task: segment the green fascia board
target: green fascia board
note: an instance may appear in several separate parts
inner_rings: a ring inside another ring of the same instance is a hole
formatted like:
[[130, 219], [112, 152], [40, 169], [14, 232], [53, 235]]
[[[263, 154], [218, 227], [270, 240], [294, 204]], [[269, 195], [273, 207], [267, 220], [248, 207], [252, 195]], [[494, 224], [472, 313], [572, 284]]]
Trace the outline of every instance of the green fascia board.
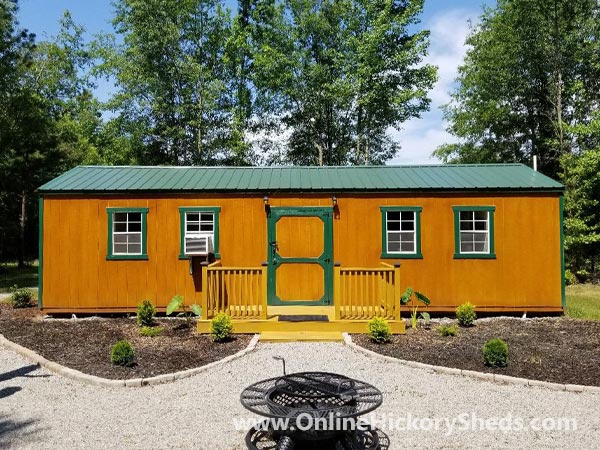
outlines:
[[[494, 218], [496, 207], [494, 206], [478, 206], [462, 205], [460, 206], [453, 206], [454, 218], [454, 238], [455, 244], [454, 259], [496, 259], [495, 248], [494, 223]], [[460, 211], [485, 211], [489, 212], [489, 240], [490, 238], [489, 247], [489, 253], [460, 253]]]
[[158, 166], [79, 166], [46, 183], [38, 189], [38, 193], [67, 194], [137, 193], [190, 192], [329, 192], [472, 192], [535, 192], [560, 193], [564, 191], [564, 185], [522, 164], [474, 164], [466, 165], [369, 166], [311, 167], [180, 167]]
[[[106, 210], [108, 218], [107, 222], [108, 226], [107, 251], [106, 260], [148, 260], [147, 249], [147, 215], [149, 211], [149, 208], [123, 207], [108, 207]], [[138, 255], [115, 255], [112, 253], [113, 249], [113, 237], [112, 233], [113, 223], [113, 214], [122, 212], [141, 213], [142, 223], [142, 253]]]
[[214, 240], [213, 244], [214, 250], [214, 257], [221, 260], [221, 256], [219, 248], [219, 218], [221, 207], [179, 207], [180, 219], [180, 251], [179, 258], [180, 260], [189, 259], [189, 256], [184, 253], [185, 221], [185, 215], [189, 212], [212, 212], [214, 216]]
[[560, 256], [561, 278], [561, 302], [563, 310], [566, 309], [566, 283], [564, 245], [564, 197], [560, 195], [559, 202], [559, 213], [560, 235]]
[[41, 195], [38, 200], [38, 212], [39, 226], [38, 230], [39, 234], [38, 239], [38, 283], [38, 308], [42, 310], [43, 304], [43, 299], [42, 301], [43, 293], [43, 254], [44, 232], [43, 233], [44, 225], [44, 199]]
[[[423, 208], [419, 206], [386, 206], [384, 207], [380, 207], [381, 214], [382, 230], [381, 234], [382, 236], [381, 244], [382, 251], [380, 257], [383, 259], [423, 259], [421, 248], [421, 213]], [[389, 211], [404, 211], [415, 212], [416, 242], [416, 252], [411, 254], [407, 253], [387, 253], [387, 220], [386, 213]]]

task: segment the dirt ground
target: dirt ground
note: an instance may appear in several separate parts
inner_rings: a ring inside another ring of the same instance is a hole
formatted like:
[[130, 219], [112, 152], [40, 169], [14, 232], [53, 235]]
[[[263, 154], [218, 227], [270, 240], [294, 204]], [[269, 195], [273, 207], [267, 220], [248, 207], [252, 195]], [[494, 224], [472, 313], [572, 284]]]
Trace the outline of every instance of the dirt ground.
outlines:
[[[477, 321], [475, 326], [467, 328], [458, 328], [457, 336], [441, 337], [437, 329], [439, 325], [433, 325], [428, 329], [407, 329], [407, 334], [394, 336], [391, 342], [386, 344], [372, 343], [366, 335], [353, 335], [354, 341], [361, 346], [385, 355], [430, 364], [470, 370], [499, 373], [511, 376], [554, 382], [600, 386], [600, 322], [562, 318], [513, 319], [507, 318]], [[492, 369], [482, 363], [482, 347], [487, 340], [497, 337], [504, 339], [509, 347], [509, 367]]]
[[[186, 328], [180, 320], [157, 319], [157, 324], [164, 329], [161, 335], [153, 337], [142, 337], [139, 332], [140, 328], [133, 319], [123, 318], [109, 318], [86, 320], [42, 320], [36, 308], [14, 309], [9, 305], [0, 304], [0, 333], [10, 340], [35, 351], [50, 360], [85, 373], [112, 379], [124, 379], [155, 376], [198, 367], [231, 355], [246, 347], [251, 339], [249, 335], [236, 335], [232, 340], [222, 343], [213, 343], [210, 336], [197, 334], [194, 326]], [[135, 366], [128, 368], [113, 365], [110, 360], [111, 348], [118, 340], [128, 339], [134, 348], [135, 354]]]

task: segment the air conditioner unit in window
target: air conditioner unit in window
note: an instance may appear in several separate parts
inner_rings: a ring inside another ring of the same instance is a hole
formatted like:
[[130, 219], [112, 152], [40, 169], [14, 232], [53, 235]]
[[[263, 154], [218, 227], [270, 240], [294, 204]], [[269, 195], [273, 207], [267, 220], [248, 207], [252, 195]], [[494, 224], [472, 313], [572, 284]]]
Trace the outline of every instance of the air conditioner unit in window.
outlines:
[[200, 235], [185, 235], [185, 255], [207, 255], [211, 253], [214, 253], [213, 248], [213, 241], [212, 236]]

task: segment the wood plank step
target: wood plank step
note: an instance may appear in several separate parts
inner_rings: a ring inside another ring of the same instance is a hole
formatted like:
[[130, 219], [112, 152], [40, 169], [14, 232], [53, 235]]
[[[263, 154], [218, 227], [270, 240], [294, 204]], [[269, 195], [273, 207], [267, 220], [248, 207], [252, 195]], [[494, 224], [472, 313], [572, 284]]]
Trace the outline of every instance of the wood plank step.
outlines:
[[340, 342], [344, 340], [341, 332], [328, 332], [306, 331], [287, 332], [267, 331], [260, 334], [260, 342], [291, 342], [306, 341], [315, 342], [319, 341], [336, 342]]

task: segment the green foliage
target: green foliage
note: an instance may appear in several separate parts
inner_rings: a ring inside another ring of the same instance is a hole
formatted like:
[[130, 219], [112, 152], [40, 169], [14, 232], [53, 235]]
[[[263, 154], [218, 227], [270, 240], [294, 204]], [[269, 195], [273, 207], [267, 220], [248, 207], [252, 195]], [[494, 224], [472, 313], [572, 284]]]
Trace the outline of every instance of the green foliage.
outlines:
[[431, 316], [430, 315], [428, 312], [421, 312], [420, 316], [422, 317], [424, 327], [427, 329], [430, 327]]
[[112, 364], [122, 366], [129, 367], [133, 366], [134, 362], [134, 350], [131, 344], [127, 340], [123, 340], [118, 342], [112, 347], [111, 352], [111, 360]]
[[236, 75], [238, 68], [227, 52], [226, 45], [232, 37], [232, 21], [230, 12], [223, 7], [223, 2], [218, 0], [194, 0], [182, 2], [167, 2], [156, 0], [116, 0], [115, 4], [116, 14], [113, 23], [123, 45], [117, 45], [115, 36], [106, 36], [97, 40], [96, 47], [103, 60], [102, 71], [116, 78], [118, 91], [109, 104], [120, 112], [118, 118], [129, 133], [138, 159], [146, 164], [199, 165], [232, 164], [237, 165], [249, 163], [244, 133], [235, 127], [240, 116], [237, 111], [239, 97], [232, 94], [238, 92]]
[[409, 305], [411, 312], [411, 325], [413, 329], [417, 329], [417, 324], [418, 312], [419, 302], [427, 306], [430, 304], [430, 300], [427, 296], [417, 291], [413, 291], [412, 287], [408, 287], [405, 292], [401, 295], [400, 302], [401, 305]]
[[476, 318], [475, 306], [468, 302], [462, 304], [456, 308], [456, 317], [458, 322], [461, 326], [466, 327], [472, 326]]
[[230, 316], [224, 313], [219, 313], [211, 320], [210, 327], [210, 333], [212, 338], [214, 342], [223, 342], [230, 339], [231, 335], [233, 331], [233, 326], [232, 321]]
[[532, 155], [539, 155], [539, 168], [545, 174], [556, 178], [560, 171], [559, 162], [561, 155], [589, 147], [590, 142], [579, 138], [570, 127], [589, 122], [591, 113], [598, 110], [600, 94], [600, 65], [597, 60], [600, 49], [600, 12], [596, 0], [555, 0], [550, 8], [546, 0], [499, 0], [496, 7], [486, 9], [466, 41], [469, 47], [463, 64], [459, 69], [458, 82], [450, 104], [445, 106], [445, 118], [449, 123], [448, 131], [458, 138], [460, 143], [442, 145], [434, 153], [445, 162], [477, 163], [482, 162], [519, 162], [530, 164]]
[[367, 325], [368, 329], [368, 335], [371, 340], [379, 344], [389, 342], [392, 334], [390, 326], [387, 321], [383, 318], [379, 317], [375, 317], [369, 321]]
[[11, 287], [11, 295], [10, 299], [11, 303], [14, 308], [26, 308], [32, 306], [34, 295], [32, 290], [27, 288], [19, 288], [16, 286]]
[[181, 310], [178, 314], [178, 316], [183, 317], [187, 326], [191, 326], [191, 320], [193, 315], [198, 316], [202, 316], [202, 310], [200, 306], [196, 304], [189, 305], [190, 311], [187, 310], [185, 305], [183, 296], [175, 295], [170, 302], [167, 307], [166, 311], [166, 315], [170, 315], [176, 311]]
[[450, 336], [456, 336], [457, 332], [457, 328], [455, 324], [451, 325], [443, 325], [443, 324], [438, 327], [438, 332], [441, 336], [445, 337]]
[[590, 273], [596, 271], [595, 262], [600, 252], [600, 115], [595, 118], [597, 129], [591, 125], [587, 128], [578, 128], [579, 132], [589, 140], [596, 142], [596, 148], [582, 152], [578, 155], [568, 155], [563, 158], [563, 181], [566, 186], [564, 219], [565, 233], [565, 251], [568, 266], [575, 271], [580, 282], [585, 282], [586, 276], [580, 277], [578, 271], [589, 269]]
[[565, 283], [567, 286], [572, 285], [577, 283], [577, 280], [574, 274], [568, 269], [566, 269], [565, 272]]
[[253, 69], [258, 105], [265, 105], [265, 124], [271, 125], [275, 132], [288, 129], [291, 133], [283, 155], [279, 155], [279, 162], [307, 165], [319, 165], [319, 153], [325, 165], [381, 164], [395, 155], [399, 147], [386, 135], [389, 128], [400, 129], [402, 123], [428, 109], [427, 91], [431, 89], [436, 79], [436, 68], [423, 62], [429, 42], [428, 32], [412, 30], [423, 7], [423, 0], [409, 0], [405, 2], [368, 2], [356, 0], [335, 0], [320, 2], [282, 0], [257, 6], [253, 22], [256, 32], [253, 36]]
[[162, 327], [158, 326], [142, 326], [140, 329], [140, 335], [146, 337], [154, 337], [160, 335], [164, 331]]
[[136, 318], [138, 325], [148, 327], [152, 326], [154, 322], [154, 318], [156, 313], [156, 309], [152, 303], [152, 302], [148, 300], [143, 300], [137, 307], [137, 316]]
[[506, 367], [508, 364], [509, 350], [508, 346], [504, 340], [498, 338], [487, 340], [482, 349], [483, 357], [483, 361], [485, 365], [492, 367]]

